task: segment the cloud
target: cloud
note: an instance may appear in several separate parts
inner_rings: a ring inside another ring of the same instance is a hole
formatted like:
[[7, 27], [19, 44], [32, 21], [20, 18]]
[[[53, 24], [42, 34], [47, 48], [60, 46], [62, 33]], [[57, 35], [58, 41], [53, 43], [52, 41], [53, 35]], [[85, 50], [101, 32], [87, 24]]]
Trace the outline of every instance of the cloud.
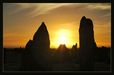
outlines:
[[[26, 15], [33, 17], [35, 17], [39, 15], [51, 13], [49, 12], [51, 11], [58, 8], [63, 7], [73, 7], [80, 8], [88, 10], [107, 10], [111, 9], [111, 4], [109, 3], [90, 3], [92, 4], [88, 3], [4, 3], [4, 5], [13, 6], [8, 9], [12, 8], [11, 9], [13, 10], [9, 13], [14, 14], [21, 12], [26, 12]], [[29, 10], [31, 11], [26, 11]]]
[[[27, 38], [26, 42], [30, 38], [32, 38], [32, 35], [37, 28], [43, 20], [44, 21], [45, 21], [48, 28], [49, 28], [50, 36], [50, 37], [55, 35], [53, 34], [51, 33], [54, 32], [60, 28], [63, 28], [72, 30], [75, 33], [73, 34], [78, 34], [78, 29], [80, 22], [81, 17], [84, 15], [89, 18], [91, 18], [94, 24], [95, 33], [95, 37], [98, 42], [100, 37], [97, 36], [101, 35], [100, 36], [104, 35], [101, 39], [108, 40], [110, 40], [111, 18], [111, 3], [3, 3], [3, 19], [4, 23], [3, 27], [4, 29], [4, 35], [6, 38], [7, 33], [12, 33], [16, 35], [19, 34], [23, 35], [22, 38], [25, 39]], [[106, 39], [103, 37], [107, 35], [110, 38]], [[103, 32], [100, 33], [98, 32], [102, 30]], [[76, 38], [77, 37], [78, 39], [78, 35], [74, 37]], [[14, 42], [13, 42], [14, 44], [16, 43]], [[30, 34], [25, 34], [28, 33]], [[13, 39], [13, 36], [12, 37]], [[10, 46], [10, 43], [9, 44]]]
[[111, 4], [109, 3], [100, 3], [96, 4], [95, 3], [91, 4], [87, 4], [89, 5], [87, 7], [91, 9], [97, 9], [106, 10], [111, 8]]
[[15, 14], [19, 12], [22, 12], [28, 9], [32, 9], [33, 10], [27, 13], [27, 14], [33, 17], [37, 16], [41, 14], [45, 14], [52, 10], [63, 6], [70, 5], [72, 4], [67, 3], [63, 4], [63, 3], [56, 4], [58, 3], [4, 3], [4, 5], [9, 5], [7, 6], [13, 5], [14, 10], [10, 13]]

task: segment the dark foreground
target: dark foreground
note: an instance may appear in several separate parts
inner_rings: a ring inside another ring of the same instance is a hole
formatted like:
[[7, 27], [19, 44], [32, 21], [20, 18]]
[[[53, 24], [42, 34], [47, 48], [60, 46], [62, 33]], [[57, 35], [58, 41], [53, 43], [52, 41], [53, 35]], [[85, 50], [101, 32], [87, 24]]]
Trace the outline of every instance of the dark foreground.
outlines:
[[[49, 50], [51, 51], [51, 56], [53, 57], [49, 58], [51, 60], [51, 64], [49, 63], [50, 65], [43, 66], [44, 69], [45, 67], [46, 71], [80, 71], [80, 66], [78, 53], [79, 51], [78, 49], [74, 51], [71, 48], [71, 50], [69, 49], [67, 53], [66, 51], [66, 54], [67, 58], [64, 58], [65, 53], [62, 53], [60, 50], [60, 52], [54, 49]], [[4, 48], [4, 71], [21, 71], [22, 65], [22, 59], [23, 51], [26, 49], [22, 48], [8, 49]], [[102, 47], [101, 48], [97, 48], [97, 53], [95, 57], [95, 60], [94, 71], [111, 71], [110, 58], [111, 57], [110, 54], [110, 48]], [[40, 68], [36, 71], [42, 71], [42, 69], [39, 69], [42, 67], [37, 66], [38, 69], [38, 67]], [[48, 65], [48, 62], [47, 63]]]

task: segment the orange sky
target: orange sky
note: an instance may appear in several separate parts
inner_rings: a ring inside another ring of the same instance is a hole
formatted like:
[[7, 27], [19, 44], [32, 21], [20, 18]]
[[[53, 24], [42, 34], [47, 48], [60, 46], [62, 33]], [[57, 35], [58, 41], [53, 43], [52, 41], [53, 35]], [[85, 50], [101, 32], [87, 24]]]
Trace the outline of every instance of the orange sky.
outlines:
[[97, 46], [111, 46], [111, 4], [109, 3], [69, 3], [30, 3], [3, 3], [3, 46], [6, 47], [25, 47], [25, 46], [29, 39], [33, 39], [33, 36], [36, 31], [39, 27], [43, 21], [44, 21], [47, 27], [50, 37], [50, 47], [53, 48], [57, 48], [60, 44], [65, 43], [68, 48], [71, 48], [76, 42], [78, 45], [79, 48], [79, 31], [78, 33], [79, 28], [80, 20], [82, 16], [87, 16], [85, 17], [90, 18], [93, 20], [94, 28], [94, 32], [95, 40], [97, 44]]

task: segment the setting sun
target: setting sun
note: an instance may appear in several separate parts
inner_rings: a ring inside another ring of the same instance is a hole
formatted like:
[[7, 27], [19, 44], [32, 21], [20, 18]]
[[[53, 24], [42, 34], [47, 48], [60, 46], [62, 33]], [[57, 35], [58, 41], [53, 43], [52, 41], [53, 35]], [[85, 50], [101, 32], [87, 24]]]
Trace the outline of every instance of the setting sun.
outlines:
[[56, 33], [58, 33], [57, 36], [58, 44], [67, 44], [69, 42], [70, 36], [70, 32], [67, 30], [61, 30]]
[[52, 42], [51, 45], [54, 45], [52, 47], [56, 48], [59, 47], [60, 44], [64, 44], [69, 48], [71, 48], [73, 44], [74, 45], [76, 43], [73, 39], [73, 34], [70, 30], [66, 29], [61, 29], [55, 32], [55, 37]]
[[110, 47], [111, 45], [111, 4], [109, 3], [102, 3], [104, 4], [98, 3], [57, 3], [16, 3], [3, 3], [3, 26], [3, 47], [10, 48], [21, 47], [25, 47], [28, 40], [33, 39], [33, 36], [36, 31], [43, 21], [44, 22], [45, 22], [47, 29], [49, 33], [50, 43], [50, 48], [58, 48], [60, 44], [65, 44], [67, 48], [70, 48], [77, 43], [77, 47], [79, 48], [79, 32], [80, 18], [81, 20], [82, 16], [85, 16], [92, 19], [93, 20], [94, 30], [94, 37], [98, 47], [103, 46]]
[[3, 66], [4, 64], [3, 69], [4, 72], [17, 71], [43, 71], [51, 71], [49, 72], [58, 71], [73, 71], [73, 72], [77, 71], [81, 72], [86, 71], [90, 72], [93, 71], [102, 71], [111, 72], [111, 58], [110, 54], [112, 53], [111, 50], [111, 14], [111, 2], [107, 3], [10, 3], [5, 3], [5, 2], [1, 5], [3, 6], [2, 11], [3, 9], [3, 28], [3, 42], [2, 40], [3, 46]]
[[61, 36], [60, 37], [59, 41], [61, 44], [65, 44], [67, 38], [66, 38], [64, 34]]

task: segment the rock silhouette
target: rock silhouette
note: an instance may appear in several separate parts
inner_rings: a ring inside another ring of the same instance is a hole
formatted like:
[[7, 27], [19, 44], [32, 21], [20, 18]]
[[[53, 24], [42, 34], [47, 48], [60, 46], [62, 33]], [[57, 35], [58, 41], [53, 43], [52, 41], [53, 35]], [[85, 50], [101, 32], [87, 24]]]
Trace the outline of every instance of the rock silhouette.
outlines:
[[48, 31], [44, 22], [43, 21], [41, 25], [36, 32], [33, 37], [33, 40], [29, 40], [27, 44], [26, 45], [26, 50], [24, 51], [23, 58], [23, 66], [22, 70], [44, 70], [47, 68], [43, 67], [48, 65], [50, 64], [47, 64], [49, 60], [48, 57], [49, 53], [48, 55], [48, 51], [50, 47], [50, 42], [49, 35]]
[[79, 35], [80, 50], [80, 69], [83, 70], [93, 70], [94, 64], [94, 58], [95, 54], [94, 56], [95, 52], [96, 44], [94, 38], [94, 36], [93, 23], [91, 19], [87, 18], [84, 16], [83, 16], [80, 22]]
[[[109, 48], [102, 46], [101, 48], [96, 46], [95, 40], [94, 37], [94, 33], [93, 24], [92, 20], [83, 16], [80, 22], [79, 35], [79, 47], [81, 48], [77, 48], [77, 42], [76, 44], [71, 47], [73, 48], [67, 48], [65, 44], [60, 44], [60, 46], [56, 49], [50, 48], [50, 40], [48, 31], [46, 26], [44, 22], [42, 22], [42, 23], [38, 29], [33, 36], [33, 39], [28, 41], [25, 47], [26, 48], [18, 48], [10, 49], [4, 48], [4, 70], [7, 71], [20, 71], [21, 68], [21, 71], [92, 71], [90, 70], [99, 71], [110, 71], [110, 48]], [[95, 67], [94, 65], [95, 62]]]
[[63, 51], [65, 51], [67, 49], [65, 44], [61, 44], [58, 48], [58, 50]]
[[72, 50], [77, 50], [77, 42], [76, 44], [72, 46]]

